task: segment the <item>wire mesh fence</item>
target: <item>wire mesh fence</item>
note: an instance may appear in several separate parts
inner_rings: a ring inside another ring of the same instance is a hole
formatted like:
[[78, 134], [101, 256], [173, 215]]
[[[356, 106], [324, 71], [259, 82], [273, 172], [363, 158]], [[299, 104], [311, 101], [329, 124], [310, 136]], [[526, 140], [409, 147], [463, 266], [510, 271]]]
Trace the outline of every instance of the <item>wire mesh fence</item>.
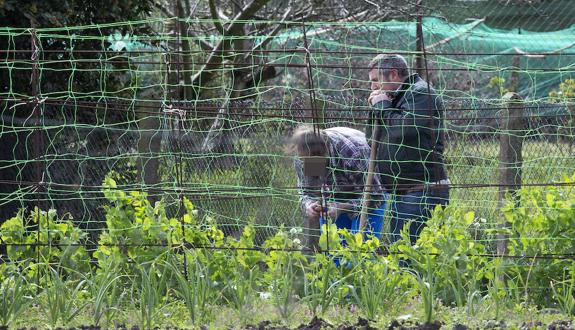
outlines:
[[[237, 236], [248, 223], [255, 226], [260, 244], [280, 228], [303, 227], [293, 155], [285, 153], [286, 140], [296, 126], [305, 122], [320, 128], [343, 126], [364, 130], [370, 107], [366, 104], [370, 90], [368, 78], [368, 62], [379, 53], [400, 53], [408, 59], [410, 71], [420, 73], [438, 92], [444, 104], [445, 161], [451, 185], [451, 203], [472, 210], [487, 221], [486, 229], [495, 228], [499, 221], [499, 191], [507, 185], [501, 180], [501, 136], [520, 136], [522, 145], [521, 180], [522, 185], [545, 186], [558, 184], [575, 172], [573, 81], [574, 45], [572, 28], [556, 14], [525, 18], [520, 15], [542, 11], [543, 4], [516, 5], [500, 3], [482, 8], [475, 19], [463, 22], [457, 12], [479, 8], [474, 2], [459, 1], [452, 9], [432, 1], [398, 14], [403, 19], [380, 22], [309, 22], [236, 20], [232, 22], [189, 18], [174, 18], [61, 28], [0, 28], [1, 133], [1, 221], [11, 218], [19, 208], [54, 209], [61, 216], [70, 215], [75, 223], [90, 234], [87, 244], [96, 244], [100, 232], [106, 225], [105, 178], [112, 178], [121, 192], [144, 192], [148, 201], [164, 204], [170, 217], [184, 214], [184, 199], [190, 200], [206, 223], [217, 223], [226, 235]], [[502, 96], [513, 91], [521, 97], [520, 128], [510, 131], [503, 124], [510, 120], [507, 101]], [[212, 26], [220, 32], [198, 35], [198, 28]], [[568, 11], [571, 6], [560, 3], [546, 10]], [[267, 24], [268, 29], [258, 30], [260, 24]], [[312, 230], [307, 235], [320, 235]]]

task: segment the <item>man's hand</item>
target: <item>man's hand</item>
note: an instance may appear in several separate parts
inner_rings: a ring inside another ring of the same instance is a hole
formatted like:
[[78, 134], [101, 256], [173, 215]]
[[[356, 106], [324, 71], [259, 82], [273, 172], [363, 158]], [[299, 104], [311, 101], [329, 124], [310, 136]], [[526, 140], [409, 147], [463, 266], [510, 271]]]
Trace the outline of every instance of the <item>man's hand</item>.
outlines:
[[318, 218], [321, 211], [321, 206], [319, 202], [314, 202], [308, 204], [305, 210], [306, 212], [306, 216], [312, 218]]
[[375, 90], [373, 91], [372, 91], [368, 99], [368, 103], [371, 107], [372, 106], [384, 100], [391, 101], [391, 99], [390, 95], [386, 92], [382, 90]]

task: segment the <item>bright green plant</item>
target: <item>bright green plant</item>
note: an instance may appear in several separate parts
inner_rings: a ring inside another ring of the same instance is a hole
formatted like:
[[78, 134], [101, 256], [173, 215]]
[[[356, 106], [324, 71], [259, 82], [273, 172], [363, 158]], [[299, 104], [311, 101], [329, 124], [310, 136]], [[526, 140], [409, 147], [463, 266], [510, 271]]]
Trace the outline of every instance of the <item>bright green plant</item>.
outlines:
[[[319, 245], [320, 247], [332, 262], [336, 262], [346, 267], [337, 267], [337, 276], [341, 279], [346, 279], [350, 275], [353, 263], [353, 259], [362, 254], [357, 252], [356, 247], [344, 246], [343, 241], [346, 237], [350, 241], [356, 240], [356, 237], [348, 231], [344, 229], [338, 229], [336, 225], [330, 221], [326, 224], [322, 225], [320, 238], [319, 239]], [[345, 284], [345, 280], [337, 281], [338, 285], [335, 287], [332, 293], [335, 294], [336, 302], [344, 301], [343, 300], [349, 293], [349, 287]], [[363, 241], [359, 243], [361, 245]]]
[[408, 294], [409, 290], [408, 284], [411, 274], [399, 271], [395, 265], [391, 264], [387, 258], [367, 258], [357, 265], [351, 281], [354, 285], [349, 285], [351, 294], [353, 300], [361, 310], [363, 310], [368, 319], [375, 320], [381, 311], [389, 312], [403, 303]]
[[554, 89], [549, 93], [550, 101], [552, 102], [567, 101], [571, 101], [575, 100], [575, 79], [567, 79], [560, 83], [558, 91]]
[[135, 192], [125, 192], [118, 189], [115, 181], [108, 175], [103, 184], [103, 191], [110, 204], [105, 207], [107, 229], [100, 235], [98, 248], [94, 255], [102, 268], [111, 263], [123, 267], [123, 271], [130, 273], [134, 271], [127, 269], [132, 265], [136, 265], [154, 261], [161, 256], [165, 257], [165, 249], [176, 249], [186, 245], [198, 247], [206, 247], [222, 244], [224, 234], [213, 225], [198, 223], [193, 204], [188, 199], [184, 198], [185, 213], [179, 218], [168, 217], [164, 203], [158, 201], [153, 207], [149, 202], [145, 193]]
[[184, 302], [191, 320], [194, 325], [209, 320], [211, 311], [210, 304], [213, 304], [217, 294], [209, 273], [209, 268], [196, 256], [204, 251], [188, 250], [184, 250], [188, 257], [187, 276], [182, 272], [182, 264], [180, 259], [175, 257], [169, 258], [166, 265], [171, 271], [176, 280], [176, 284], [174, 290], [177, 296], [181, 298]]
[[[66, 325], [70, 323], [89, 303], [81, 297], [84, 289], [86, 288], [87, 282], [83, 275], [78, 273], [73, 270], [60, 267], [55, 268], [50, 265], [45, 265], [48, 270], [48, 275], [49, 281], [45, 286], [39, 298], [41, 310], [43, 311], [50, 326], [54, 327], [59, 324]], [[64, 273], [76, 273], [78, 279], [74, 278], [67, 278], [61, 274]]]
[[270, 287], [272, 290], [272, 301], [283, 320], [287, 323], [289, 320], [294, 310], [297, 300], [298, 284], [298, 280], [303, 277], [303, 260], [292, 254], [293, 253], [286, 252], [285, 254], [276, 260], [276, 264], [274, 268], [270, 270], [273, 275]]
[[407, 258], [414, 270], [420, 273], [426, 273], [429, 265], [438, 270], [434, 275], [435, 281], [434, 295], [446, 304], [454, 304], [460, 307], [465, 306], [469, 296], [480, 290], [480, 283], [485, 279], [485, 266], [488, 260], [485, 256], [485, 247], [480, 243], [474, 240], [471, 235], [472, 230], [476, 225], [476, 220], [474, 212], [465, 212], [461, 207], [449, 206], [445, 209], [438, 207], [433, 213], [432, 218], [428, 220], [426, 228], [422, 232], [415, 245], [411, 246], [406, 231], [403, 238], [392, 247], [392, 251], [399, 251], [398, 258]]
[[100, 235], [98, 249], [94, 254], [102, 267], [111, 262], [119, 265], [138, 264], [152, 261], [166, 249], [163, 245], [172, 245], [176, 239], [181, 241], [181, 223], [175, 218], [168, 218], [162, 203], [157, 203], [155, 207], [151, 206], [144, 193], [136, 192], [127, 193], [117, 189], [115, 181], [108, 176], [103, 185], [103, 191], [111, 206], [105, 206], [107, 230]]
[[493, 76], [490, 80], [487, 86], [488, 88], [496, 90], [501, 97], [507, 93], [511, 90], [505, 86], [506, 79], [502, 77], [498, 76]]
[[419, 291], [423, 305], [424, 313], [424, 319], [426, 323], [431, 323], [433, 320], [435, 309], [436, 284], [435, 267], [434, 263], [430, 255], [426, 255], [424, 264], [425, 270], [417, 274], [417, 282], [419, 285]]
[[338, 303], [343, 301], [349, 294], [349, 287], [346, 283], [347, 279], [353, 272], [355, 267], [362, 262], [366, 255], [371, 255], [379, 245], [379, 240], [377, 239], [370, 241], [364, 241], [363, 236], [358, 233], [352, 233], [346, 229], [338, 229], [336, 225], [330, 221], [322, 226], [321, 234], [319, 240], [320, 247], [332, 261], [340, 265], [337, 269], [337, 277], [342, 280], [337, 282], [338, 286], [334, 288], [335, 297]]
[[262, 268], [265, 254], [255, 248], [255, 230], [251, 225], [247, 225], [244, 229], [241, 236], [237, 239], [230, 237], [225, 241], [229, 249], [227, 259], [231, 263], [226, 268], [219, 271], [224, 278], [226, 285], [224, 288], [224, 297], [229, 304], [234, 307], [242, 323], [244, 323], [251, 317], [256, 299], [256, 294], [263, 285], [263, 273]]
[[503, 307], [503, 302], [507, 295], [503, 274], [502, 265], [503, 260], [501, 258], [497, 258], [492, 261], [489, 265], [489, 269], [486, 273], [486, 277], [488, 280], [488, 295], [490, 299], [493, 303], [492, 309], [494, 309], [495, 319], [499, 319], [501, 311]]
[[272, 296], [272, 301], [283, 320], [287, 322], [291, 316], [299, 289], [300, 282], [303, 281], [304, 269], [307, 261], [303, 253], [296, 249], [301, 249], [301, 245], [294, 232], [286, 232], [281, 227], [276, 235], [267, 240], [264, 244], [264, 248], [269, 249], [268, 253], [265, 258], [265, 262], [268, 268], [264, 275], [264, 279], [269, 288]]
[[375, 257], [377, 249], [380, 247], [381, 243], [377, 237], [372, 237], [366, 240], [361, 233], [353, 233], [344, 228], [337, 231], [339, 236], [345, 243], [345, 248], [341, 248], [340, 254], [342, 259], [341, 261], [343, 264], [354, 265], [359, 264], [371, 258]]
[[563, 277], [564, 279], [561, 281], [556, 283], [552, 282], [550, 283], [553, 293], [554, 297], [558, 304], [562, 312], [567, 315], [571, 316], [575, 315], [575, 266], [572, 265], [564, 270]]
[[245, 324], [245, 322], [250, 320], [254, 311], [254, 303], [256, 299], [257, 288], [256, 285], [256, 280], [261, 273], [256, 265], [247, 270], [236, 264], [235, 267], [235, 273], [226, 281], [226, 285], [224, 288], [224, 296], [226, 300], [234, 309], [236, 311], [241, 324]]
[[319, 239], [319, 245], [321, 249], [325, 251], [329, 250], [331, 255], [334, 257], [337, 257], [337, 253], [342, 249], [341, 239], [339, 235], [341, 231], [337, 227], [334, 223], [330, 223], [322, 225], [320, 238]]
[[94, 325], [99, 326], [103, 318], [108, 325], [111, 321], [120, 309], [119, 308], [124, 300], [125, 292], [124, 288], [122, 286], [121, 279], [128, 276], [124, 275], [118, 274], [118, 267], [111, 266], [101, 270], [100, 272], [94, 274], [90, 277], [88, 282], [90, 295], [93, 301], [93, 319]]
[[[575, 193], [570, 184], [575, 182], [575, 176], [564, 180], [566, 186], [526, 187], [517, 192], [521, 202], [518, 206], [515, 200], [510, 200], [503, 209], [504, 218], [510, 223], [512, 235], [509, 239], [508, 248], [510, 255], [523, 258], [514, 258], [506, 268], [506, 277], [520, 279], [522, 287], [526, 288], [524, 294], [529, 300], [540, 306], [550, 306], [554, 302], [548, 297], [552, 296], [551, 282], [560, 284], [563, 280], [564, 269], [572, 264], [571, 260], [560, 258], [554, 258], [536, 259], [542, 255], [571, 255], [575, 253]], [[528, 290], [532, 287], [538, 289]]]
[[27, 278], [30, 281], [38, 275], [43, 276], [38, 269], [44, 263], [59, 264], [64, 270], [73, 269], [81, 273], [88, 272], [90, 268], [88, 255], [82, 243], [86, 233], [73, 225], [71, 218], [65, 217], [58, 219], [56, 210], [44, 211], [37, 208], [30, 212], [23, 209], [18, 212], [16, 216], [4, 222], [0, 228], [0, 240], [7, 244], [7, 254], [10, 261], [25, 269]]
[[153, 262], [136, 266], [137, 272], [131, 290], [131, 299], [136, 305], [138, 309], [137, 316], [140, 327], [144, 329], [150, 329], [154, 327], [160, 313], [168, 306], [167, 302], [168, 292], [167, 284], [171, 274], [170, 268], [161, 265]]
[[233, 262], [238, 264], [245, 270], [251, 269], [262, 264], [265, 256], [263, 252], [256, 248], [255, 241], [256, 232], [253, 226], [251, 224], [245, 226], [240, 237], [237, 240], [229, 236], [225, 243], [231, 248]]
[[319, 315], [323, 315], [332, 304], [338, 295], [337, 291], [342, 287], [342, 283], [345, 283], [346, 277], [341, 277], [339, 270], [335, 265], [332, 259], [323, 254], [315, 254], [314, 259], [306, 269], [304, 280], [304, 294], [302, 301], [307, 305], [314, 316]]
[[369, 319], [375, 319], [378, 312], [384, 308], [389, 311], [391, 307], [397, 305], [406, 295], [407, 290], [400, 290], [408, 288], [404, 285], [408, 282], [408, 276], [403, 276], [398, 269], [396, 264], [389, 259], [377, 255], [377, 251], [380, 247], [381, 243], [377, 237], [371, 237], [367, 239], [360, 233], [353, 233], [345, 229], [338, 231], [338, 235], [345, 243], [338, 253], [342, 267], [339, 268], [344, 278], [348, 278], [345, 295], [349, 295], [359, 308], [363, 310]]
[[0, 304], [3, 308], [0, 308], [0, 325], [7, 327], [21, 315], [26, 310], [32, 299], [30, 295], [30, 289], [26, 279], [23, 275], [21, 275], [15, 267], [11, 267], [11, 271], [4, 275], [0, 281]]

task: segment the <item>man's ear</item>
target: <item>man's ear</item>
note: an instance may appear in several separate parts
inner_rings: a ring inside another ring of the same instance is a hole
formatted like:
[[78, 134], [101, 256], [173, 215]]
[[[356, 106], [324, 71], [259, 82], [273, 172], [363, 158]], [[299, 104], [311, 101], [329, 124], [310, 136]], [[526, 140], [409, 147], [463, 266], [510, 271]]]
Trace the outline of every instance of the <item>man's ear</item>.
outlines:
[[389, 72], [391, 73], [390, 76], [392, 76], [392, 79], [395, 83], [395, 81], [399, 81], [401, 77], [400, 77], [397, 69], [393, 69]]
[[388, 81], [386, 80], [388, 79], [384, 74], [380, 73], [378, 74], [379, 82], [380, 84]]

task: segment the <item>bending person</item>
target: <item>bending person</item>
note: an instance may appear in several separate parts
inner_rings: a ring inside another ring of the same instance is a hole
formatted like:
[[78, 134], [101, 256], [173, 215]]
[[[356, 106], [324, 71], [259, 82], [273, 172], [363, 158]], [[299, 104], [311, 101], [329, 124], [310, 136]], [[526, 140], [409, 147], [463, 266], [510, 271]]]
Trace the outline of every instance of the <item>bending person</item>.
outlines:
[[[336, 127], [314, 132], [310, 126], [300, 126], [294, 132], [289, 142], [289, 152], [298, 156], [295, 160], [295, 169], [297, 174], [301, 208], [302, 212], [309, 222], [315, 224], [319, 221], [320, 228], [327, 222], [322, 215], [321, 196], [326, 202], [327, 210], [323, 213], [333, 220], [338, 229], [345, 228], [355, 233], [359, 228], [359, 217], [361, 209], [361, 200], [367, 175], [370, 152], [370, 148], [363, 132], [354, 129], [343, 127]], [[368, 208], [368, 219], [365, 230], [366, 236], [374, 236], [380, 238], [384, 218], [385, 204], [386, 199], [379, 182], [379, 178], [376, 174], [373, 181], [371, 199]], [[317, 170], [324, 175], [310, 175], [304, 172], [304, 163], [308, 159], [326, 159], [323, 164], [315, 162]]]

